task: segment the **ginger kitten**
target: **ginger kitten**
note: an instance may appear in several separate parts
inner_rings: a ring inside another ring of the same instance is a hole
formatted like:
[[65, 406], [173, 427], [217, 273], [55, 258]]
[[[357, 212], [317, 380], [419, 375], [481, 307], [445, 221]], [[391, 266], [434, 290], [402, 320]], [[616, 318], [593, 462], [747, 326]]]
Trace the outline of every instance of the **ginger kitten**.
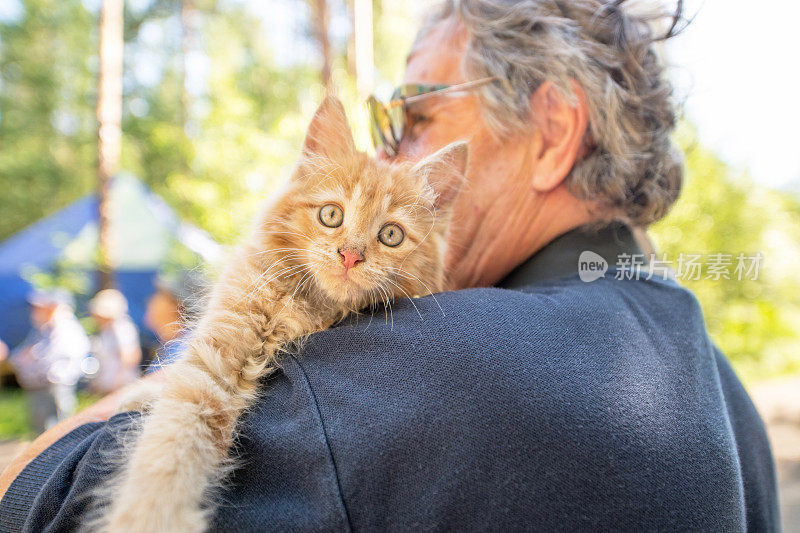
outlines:
[[257, 398], [260, 379], [279, 368], [279, 354], [307, 335], [329, 327], [350, 313], [400, 297], [427, 294], [444, 289], [443, 261], [449, 208], [463, 181], [467, 156], [466, 143], [454, 143], [417, 164], [389, 166], [357, 151], [340, 101], [329, 97], [322, 102], [310, 125], [299, 162], [287, 186], [269, 203], [250, 237], [237, 251], [215, 286], [183, 358], [166, 369], [168, 379], [150, 412], [144, 416], [142, 429], [118, 476], [108, 488], [110, 504], [103, 512], [100, 528], [109, 531], [150, 531], [203, 532], [212, 506], [203, 497], [223, 477], [238, 418]]

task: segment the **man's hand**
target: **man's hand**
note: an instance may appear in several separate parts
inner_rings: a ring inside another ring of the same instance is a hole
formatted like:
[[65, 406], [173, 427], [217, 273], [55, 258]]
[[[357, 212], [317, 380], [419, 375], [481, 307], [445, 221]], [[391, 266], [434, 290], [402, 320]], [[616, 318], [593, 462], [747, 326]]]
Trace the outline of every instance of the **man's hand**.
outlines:
[[6, 344], [1, 340], [0, 341], [0, 362], [4, 361], [7, 357], [9, 352], [9, 350]]
[[[105, 422], [116, 412], [121, 400], [128, 391], [127, 387], [105, 397], [93, 405], [71, 417], [64, 420], [45, 432], [34, 440], [18, 457], [14, 459], [0, 475], [0, 499], [2, 499], [12, 482], [32, 460], [62, 437], [81, 425], [93, 422]], [[142, 379], [149, 381], [162, 381], [165, 373], [157, 371]]]

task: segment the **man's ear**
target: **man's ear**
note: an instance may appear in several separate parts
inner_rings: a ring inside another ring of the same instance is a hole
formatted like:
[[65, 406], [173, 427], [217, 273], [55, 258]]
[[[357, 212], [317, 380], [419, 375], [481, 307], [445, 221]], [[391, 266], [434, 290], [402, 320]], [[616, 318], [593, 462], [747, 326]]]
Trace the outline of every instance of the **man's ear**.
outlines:
[[303, 155], [308, 156], [317, 155], [325, 156], [331, 159], [340, 159], [354, 155], [356, 151], [351, 130], [348, 124], [344, 108], [340, 101], [335, 96], [326, 96], [316, 111], [308, 129], [303, 146]]
[[533, 139], [534, 156], [533, 187], [540, 192], [548, 192], [560, 185], [569, 174], [581, 156], [588, 125], [588, 106], [584, 90], [573, 79], [572, 86], [575, 101], [571, 102], [550, 82], [543, 83], [530, 97], [531, 119], [534, 123], [536, 129]]
[[437, 194], [436, 207], [447, 208], [451, 205], [457, 196], [465, 180], [468, 161], [468, 142], [460, 141], [449, 144], [435, 153], [421, 160], [413, 167], [412, 171], [423, 177]]

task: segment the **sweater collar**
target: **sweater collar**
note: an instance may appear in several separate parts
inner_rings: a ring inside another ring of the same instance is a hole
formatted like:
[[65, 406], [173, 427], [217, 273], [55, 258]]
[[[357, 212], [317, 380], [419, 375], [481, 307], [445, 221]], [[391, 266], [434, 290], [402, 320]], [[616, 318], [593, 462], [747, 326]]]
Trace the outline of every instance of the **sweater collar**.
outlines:
[[515, 289], [536, 283], [577, 275], [579, 271], [579, 258], [583, 252], [589, 251], [602, 257], [611, 268], [618, 263], [618, 259], [622, 254], [635, 255], [644, 255], [628, 226], [621, 223], [614, 223], [600, 228], [580, 227], [559, 236], [537, 252], [508, 275], [497, 287]]

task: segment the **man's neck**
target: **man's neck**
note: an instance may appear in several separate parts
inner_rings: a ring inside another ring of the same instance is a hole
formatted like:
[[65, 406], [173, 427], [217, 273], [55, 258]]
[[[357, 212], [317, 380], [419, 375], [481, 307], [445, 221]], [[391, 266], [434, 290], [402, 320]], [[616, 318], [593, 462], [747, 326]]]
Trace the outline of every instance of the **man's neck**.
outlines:
[[451, 272], [452, 288], [463, 288], [495, 285], [521, 264], [556, 238], [576, 228], [591, 223], [594, 219], [586, 203], [573, 197], [563, 185], [547, 193], [533, 195], [528, 202], [495, 206], [483, 216], [482, 227], [493, 228], [492, 235], [478, 234], [467, 254], [461, 258]]

